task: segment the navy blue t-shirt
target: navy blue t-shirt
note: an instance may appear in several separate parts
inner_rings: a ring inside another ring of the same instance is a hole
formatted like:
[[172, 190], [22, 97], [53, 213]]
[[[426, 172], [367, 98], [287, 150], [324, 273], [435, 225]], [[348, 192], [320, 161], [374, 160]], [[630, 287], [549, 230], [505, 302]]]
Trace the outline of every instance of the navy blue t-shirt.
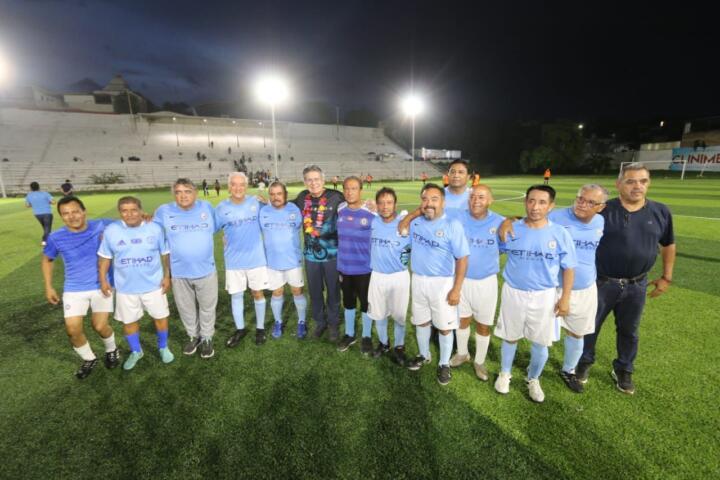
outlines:
[[674, 243], [674, 236], [671, 212], [664, 204], [648, 200], [640, 210], [633, 212], [627, 211], [622, 205], [619, 198], [608, 200], [606, 207], [601, 213], [605, 220], [604, 234], [600, 241], [596, 254], [597, 271], [599, 276], [605, 276], [615, 278], [630, 278], [639, 276], [650, 271], [656, 261], [658, 253], [658, 245], [667, 246]]

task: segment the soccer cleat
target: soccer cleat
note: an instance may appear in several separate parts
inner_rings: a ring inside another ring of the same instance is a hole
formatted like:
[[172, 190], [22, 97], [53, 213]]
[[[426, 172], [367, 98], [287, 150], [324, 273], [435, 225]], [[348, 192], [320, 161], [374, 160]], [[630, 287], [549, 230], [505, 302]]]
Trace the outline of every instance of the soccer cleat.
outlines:
[[536, 378], [537, 379], [528, 379], [527, 382], [530, 397], [534, 402], [541, 403], [544, 401], [545, 397], [544, 393], [540, 385], [540, 381]]
[[579, 362], [576, 367], [574, 372], [577, 379], [583, 385], [587, 383], [589, 378], [589, 372], [592, 365], [593, 364], [589, 363]]
[[302, 339], [306, 338], [307, 334], [307, 329], [306, 325], [303, 321], [302, 323], [298, 323], [296, 336], [298, 339]]
[[174, 360], [174, 356], [168, 347], [164, 347], [159, 349], [160, 359], [161, 357], [162, 362], [166, 364], [170, 363]]
[[361, 342], [361, 346], [360, 350], [362, 354], [368, 356], [372, 354], [373, 350], [372, 339], [369, 337], [362, 337]]
[[203, 339], [199, 348], [200, 350], [200, 357], [203, 359], [208, 359], [214, 356], [215, 351], [214, 350], [213, 342], [211, 338]]
[[247, 332], [245, 328], [241, 329], [236, 329], [232, 336], [228, 338], [228, 339], [225, 343], [226, 347], [231, 348], [236, 347], [245, 336], [246, 336]]
[[277, 339], [281, 337], [282, 335], [282, 323], [280, 322], [274, 322], [272, 332], [271, 334], [273, 338]]
[[578, 380], [577, 376], [573, 373], [569, 373], [563, 370], [562, 369], [559, 373], [565, 384], [569, 389], [576, 393], [583, 393], [584, 389], [583, 384]]
[[350, 347], [351, 345], [355, 344], [357, 340], [355, 336], [344, 335], [343, 337], [338, 344], [337, 348], [339, 352], [343, 352], [347, 351]]
[[194, 355], [200, 343], [200, 338], [196, 337], [190, 337], [189, 341], [184, 345], [183, 350], [183, 354], [186, 355]]
[[256, 329], [256, 333], [255, 342], [257, 346], [263, 345], [266, 341], [265, 329]]
[[460, 366], [465, 363], [470, 362], [471, 358], [469, 354], [462, 355], [458, 354], [454, 354], [450, 360], [449, 366], [455, 368]]
[[504, 372], [500, 372], [498, 376], [494, 385], [495, 390], [499, 393], [504, 395], [509, 393], [510, 389], [510, 381], [512, 377], [510, 373]]
[[121, 356], [120, 352], [118, 348], [110, 352], [106, 352], [104, 362], [106, 368], [111, 369], [116, 368], [120, 364]]
[[138, 352], [132, 351], [123, 365], [123, 370], [130, 370], [134, 368], [139, 360], [143, 357], [144, 353], [142, 351]]
[[418, 355], [408, 362], [407, 363], [407, 368], [412, 371], [416, 371], [420, 369], [423, 365], [431, 363], [431, 358], [426, 358], [422, 355]]
[[475, 373], [478, 379], [482, 381], [488, 381], [489, 378], [489, 374], [484, 364], [480, 364], [473, 362], [473, 365]]
[[384, 344], [380, 342], [379, 342], [377, 346], [373, 351], [372, 354], [374, 358], [380, 358], [383, 354], [388, 353], [390, 349], [388, 344]]
[[437, 380], [442, 385], [447, 385], [450, 381], [451, 377], [450, 366], [448, 365], [442, 365], [438, 367]]
[[622, 392], [626, 394], [631, 395], [635, 393], [635, 386], [632, 380], [632, 373], [626, 371], [613, 369], [611, 375], [616, 384], [617, 389]]
[[97, 358], [92, 360], [87, 360], [83, 361], [83, 362], [79, 368], [75, 373], [76, 378], [80, 379], [84, 379], [89, 376], [92, 371], [97, 364]]
[[405, 352], [404, 346], [395, 346], [392, 351], [392, 360], [397, 364], [402, 367], [406, 366], [408, 362]]

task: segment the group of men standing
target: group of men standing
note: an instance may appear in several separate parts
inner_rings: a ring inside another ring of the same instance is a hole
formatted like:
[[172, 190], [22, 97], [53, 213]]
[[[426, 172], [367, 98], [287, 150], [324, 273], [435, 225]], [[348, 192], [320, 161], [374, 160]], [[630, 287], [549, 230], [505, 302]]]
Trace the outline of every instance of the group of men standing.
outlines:
[[[358, 303], [362, 325], [360, 351], [376, 358], [388, 353], [397, 364], [416, 371], [431, 362], [430, 343], [433, 327], [439, 332], [438, 382], [448, 384], [452, 369], [471, 361], [478, 379], [487, 381], [490, 375], [485, 365], [497, 303], [501, 253], [507, 255], [495, 336], [501, 337], [501, 368], [494, 389], [508, 394], [517, 342], [524, 337], [532, 343], [527, 378], [530, 399], [541, 403], [545, 397], [538, 381], [548, 357], [548, 347], [560, 338], [560, 325], [566, 332], [562, 378], [572, 391], [581, 392], [594, 359], [596, 337], [610, 310], [616, 314], [618, 356], [612, 372], [619, 390], [633, 394], [632, 374], [648, 271], [652, 268], [660, 243], [664, 270], [651, 296], [664, 292], [672, 280], [674, 245], [671, 215], [664, 205], [645, 199], [650, 175], [643, 165], [626, 166], [616, 184], [621, 197], [607, 201], [607, 190], [596, 184], [582, 185], [571, 208], [554, 210], [555, 190], [547, 185], [531, 185], [525, 196], [526, 216], [513, 222], [491, 211], [493, 191], [482, 183], [468, 188], [468, 165], [460, 160], [450, 164], [447, 188], [425, 182], [420, 194], [421, 207], [407, 215], [397, 214], [397, 194], [390, 188], [379, 189], [371, 207], [362, 198], [363, 179], [346, 177], [342, 192], [326, 188], [322, 169], [310, 165], [302, 171], [306, 189], [289, 203], [285, 186], [275, 181], [268, 189], [269, 201], [246, 195], [247, 177], [239, 172], [229, 174], [229, 197], [215, 208], [198, 198], [193, 183], [180, 178], [173, 187], [175, 201], [159, 207], [152, 217], [143, 216], [139, 199], [125, 196], [118, 201], [121, 222], [87, 221], [81, 200], [67, 196], [57, 205], [66, 227], [50, 234], [43, 258], [47, 299], [53, 303], [60, 301], [52, 286], [52, 260], [62, 254], [66, 264], [65, 307], [68, 336], [84, 363], [75, 375], [84, 379], [97, 363], [82, 330], [82, 318], [92, 306], [94, 327], [106, 343], [106, 367], [119, 365], [119, 353], [106, 318], [112, 310], [112, 272], [116, 296], [115, 317], [122, 322], [131, 352], [123, 367], [131, 370], [142, 356], [137, 325], [145, 309], [155, 321], [160, 359], [167, 364], [174, 359], [167, 342], [167, 290], [171, 289], [188, 338], [183, 354], [212, 358], [218, 288], [213, 235], [223, 229], [226, 282], [236, 329], [225, 344], [232, 349], [245, 337], [244, 291], [250, 289], [256, 317], [255, 343], [265, 343], [266, 290], [272, 290], [273, 338], [283, 336], [282, 314], [285, 282], [290, 286], [298, 316], [297, 337], [307, 336], [303, 262], [315, 323], [314, 338], [326, 335], [344, 352], [357, 342], [355, 327]], [[419, 354], [410, 360], [405, 356], [405, 326], [410, 296]], [[467, 351], [472, 320], [476, 326], [474, 359]], [[394, 319], [394, 345], [390, 348], [387, 318]], [[340, 337], [340, 294], [344, 309], [344, 336]], [[379, 342], [372, 345], [373, 323]], [[455, 336], [458, 350], [451, 358]]]

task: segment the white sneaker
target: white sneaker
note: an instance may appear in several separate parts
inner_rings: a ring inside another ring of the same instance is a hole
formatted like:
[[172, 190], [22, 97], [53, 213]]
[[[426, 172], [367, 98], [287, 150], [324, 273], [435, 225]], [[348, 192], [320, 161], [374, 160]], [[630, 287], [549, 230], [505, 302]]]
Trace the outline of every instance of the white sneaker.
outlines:
[[469, 362], [471, 359], [469, 354], [462, 355], [458, 354], [454, 354], [450, 360], [449, 365], [454, 368], [458, 367], [465, 363]]
[[545, 397], [544, 393], [540, 385], [539, 379], [529, 379], [527, 382], [529, 391], [529, 395], [532, 400], [538, 403], [542, 403], [544, 401]]
[[512, 378], [510, 373], [500, 372], [494, 385], [496, 391], [501, 394], [508, 394], [510, 390], [510, 379]]

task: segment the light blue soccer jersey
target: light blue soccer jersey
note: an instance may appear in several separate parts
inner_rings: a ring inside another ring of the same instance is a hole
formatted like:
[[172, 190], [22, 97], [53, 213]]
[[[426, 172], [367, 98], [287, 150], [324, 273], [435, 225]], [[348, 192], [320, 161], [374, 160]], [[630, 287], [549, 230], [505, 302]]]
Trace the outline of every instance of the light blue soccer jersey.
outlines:
[[[63, 288], [65, 292], [75, 292], [95, 290], [100, 288], [98, 277], [98, 267], [97, 254], [105, 227], [113, 222], [113, 220], [104, 220], [88, 220], [86, 229], [80, 232], [72, 232], [63, 227], [50, 234], [43, 252], [49, 259], [54, 260], [59, 256], [63, 257], [65, 276]], [[112, 285], [112, 267], [108, 276], [108, 280]]]
[[472, 217], [469, 211], [463, 211], [459, 217], [464, 229], [469, 246], [470, 254], [466, 278], [477, 279], [482, 279], [499, 272], [499, 240], [497, 231], [505, 218], [489, 210], [485, 218], [478, 220]]
[[411, 260], [413, 273], [428, 276], [450, 277], [455, 275], [455, 260], [469, 255], [469, 248], [462, 225], [458, 220], [443, 214], [440, 218], [430, 221], [422, 216], [417, 218], [411, 222], [410, 230], [411, 246]]
[[278, 209], [269, 204], [260, 208], [260, 227], [262, 231], [264, 244], [268, 267], [274, 270], [282, 271], [302, 267], [302, 255], [300, 241], [300, 232], [303, 222], [302, 213], [294, 203], [287, 202], [282, 208]]
[[[587, 288], [594, 284], [597, 276], [596, 263], [596, 251], [602, 237], [604, 229], [604, 218], [598, 214], [594, 215], [590, 222], [584, 223], [575, 216], [572, 207], [554, 210], [548, 215], [549, 220], [566, 228], [572, 238], [575, 248], [577, 260], [574, 277], [573, 290], [579, 290]], [[562, 287], [562, 275], [559, 275], [559, 283]]]
[[338, 236], [337, 270], [346, 275], [356, 275], [371, 273], [370, 249], [371, 225], [376, 215], [364, 207], [354, 209], [342, 205], [338, 210], [337, 230]]
[[51, 205], [52, 197], [48, 192], [40, 191], [31, 191], [26, 196], [25, 200], [26, 204], [30, 206], [34, 215], [52, 214], [52, 209]]
[[398, 232], [398, 225], [402, 217], [398, 216], [392, 221], [388, 223], [384, 222], [382, 218], [378, 216], [373, 221], [371, 227], [371, 267], [372, 271], [388, 274], [399, 272], [407, 269], [407, 264], [409, 259], [410, 245], [410, 236], [403, 237]]
[[215, 272], [214, 247], [213, 236], [216, 230], [212, 204], [198, 199], [188, 211], [177, 206], [175, 202], [162, 205], [155, 212], [153, 220], [163, 228], [170, 252], [171, 270], [173, 278], [202, 278]]
[[239, 204], [235, 204], [229, 199], [220, 202], [215, 210], [216, 226], [224, 231], [224, 247], [225, 269], [230, 270], [242, 270], [255, 268], [267, 265], [259, 220], [259, 214], [262, 204], [253, 196], [248, 196]]
[[150, 292], [160, 288], [163, 275], [161, 256], [170, 252], [166, 246], [163, 230], [159, 225], [153, 222], [143, 222], [139, 227], [128, 227], [122, 221], [117, 221], [106, 227], [100, 247], [97, 254], [101, 257], [113, 260], [115, 283], [116, 290], [120, 293], [127, 294], [141, 294]]
[[452, 215], [458, 214], [463, 211], [468, 210], [469, 207], [468, 202], [471, 189], [467, 187], [462, 194], [458, 195], [451, 192], [449, 187], [445, 187], [445, 192], [444, 209], [445, 213]]
[[500, 244], [500, 251], [507, 254], [507, 260], [503, 273], [504, 280], [513, 288], [525, 291], [539, 291], [559, 286], [558, 277], [561, 269], [575, 268], [577, 264], [574, 246], [569, 233], [560, 225], [550, 222], [543, 228], [535, 229], [527, 227], [524, 220], [518, 220], [513, 223], [514, 237], [508, 236], [508, 241]]

